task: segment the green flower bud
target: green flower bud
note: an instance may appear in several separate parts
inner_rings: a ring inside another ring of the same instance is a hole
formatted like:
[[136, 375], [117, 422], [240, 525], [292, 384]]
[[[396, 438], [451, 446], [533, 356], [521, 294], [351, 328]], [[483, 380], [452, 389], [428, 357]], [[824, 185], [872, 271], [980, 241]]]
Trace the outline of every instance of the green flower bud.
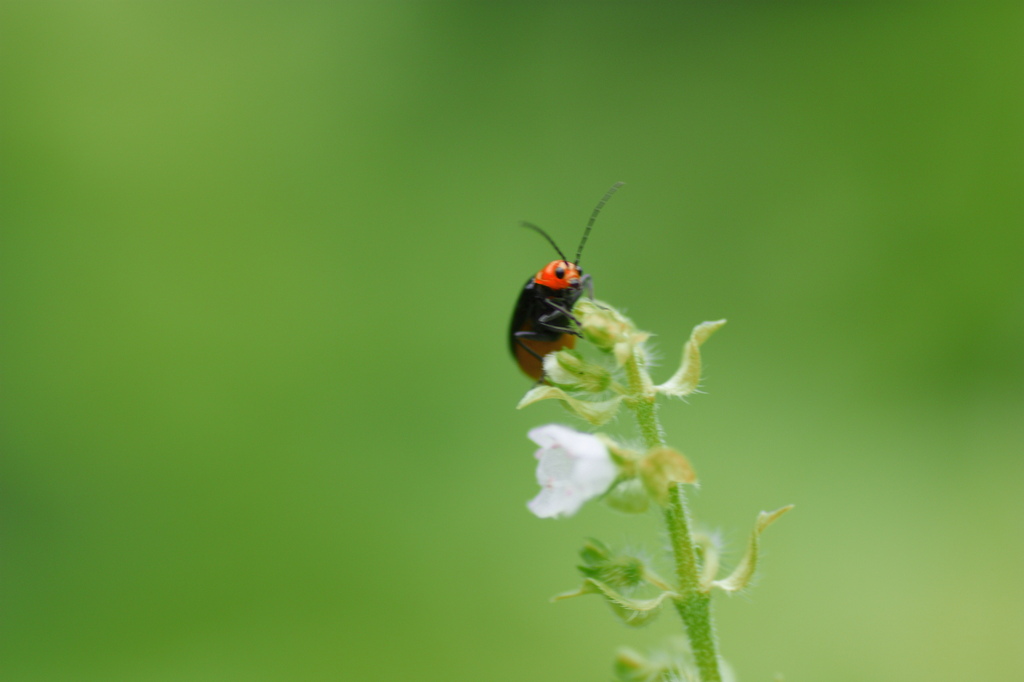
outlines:
[[613, 667], [615, 678], [618, 682], [646, 682], [657, 679], [656, 675], [660, 674], [662, 670], [652, 669], [649, 661], [637, 652], [631, 649], [624, 649], [619, 651], [614, 662]]
[[603, 367], [586, 361], [578, 351], [570, 350], [563, 350], [546, 355], [544, 362], [544, 369], [545, 375], [551, 383], [568, 390], [575, 390], [593, 393], [599, 393], [608, 389], [611, 384], [612, 378], [610, 372]]
[[[683, 637], [669, 639], [665, 648], [653, 651], [646, 656], [631, 649], [621, 649], [612, 665], [616, 682], [694, 682], [700, 678], [692, 663], [692, 651]], [[723, 682], [736, 682], [732, 677], [723, 677]]]
[[662, 591], [671, 591], [671, 586], [651, 570], [643, 559], [629, 554], [617, 554], [597, 539], [590, 538], [580, 551], [580, 556], [584, 564], [577, 567], [584, 577], [597, 580], [612, 588], [635, 588], [648, 583]]
[[593, 344], [601, 351], [607, 353], [615, 353], [617, 344], [634, 342], [637, 330], [632, 321], [613, 308], [604, 306], [596, 302], [583, 300], [577, 305], [575, 311], [582, 324], [584, 338]]
[[599, 580], [612, 587], [621, 588], [632, 588], [645, 583], [645, 565], [639, 558], [628, 556], [616, 556], [600, 562], [579, 566], [578, 569], [583, 576]]
[[613, 556], [612, 552], [605, 544], [598, 540], [593, 538], [588, 538], [587, 542], [579, 551], [580, 557], [587, 566], [593, 566], [602, 564], [611, 560]]
[[629, 514], [639, 514], [645, 512], [649, 508], [650, 498], [642, 483], [637, 478], [631, 478], [622, 481], [613, 487], [603, 498], [604, 502], [617, 511]]

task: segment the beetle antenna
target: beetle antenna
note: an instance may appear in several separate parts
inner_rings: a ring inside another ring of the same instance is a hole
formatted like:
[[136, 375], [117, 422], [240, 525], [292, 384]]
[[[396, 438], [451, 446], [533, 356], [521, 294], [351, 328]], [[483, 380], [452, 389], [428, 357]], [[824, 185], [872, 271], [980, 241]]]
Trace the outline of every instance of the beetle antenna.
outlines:
[[522, 220], [521, 226], [535, 230], [545, 237], [561, 257], [563, 261], [567, 263], [569, 262], [565, 256], [561, 251], [553, 239], [543, 229], [536, 225]]
[[574, 264], [578, 266], [583, 249], [598, 215], [607, 202], [615, 192], [625, 184], [624, 182], [616, 182], [605, 194], [595, 207], [589, 220], [586, 226], [585, 231], [577, 252]]

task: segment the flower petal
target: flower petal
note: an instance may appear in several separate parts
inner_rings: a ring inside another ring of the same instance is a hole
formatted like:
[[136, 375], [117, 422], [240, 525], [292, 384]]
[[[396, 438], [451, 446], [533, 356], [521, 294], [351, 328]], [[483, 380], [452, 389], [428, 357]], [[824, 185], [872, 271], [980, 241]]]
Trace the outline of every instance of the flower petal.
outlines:
[[542, 490], [527, 506], [536, 515], [542, 518], [573, 515], [585, 501], [602, 494], [611, 486], [618, 474], [618, 469], [603, 441], [595, 435], [578, 432], [558, 424], [551, 424], [531, 430], [528, 435], [536, 443], [541, 446], [535, 455], [538, 460], [537, 480]]

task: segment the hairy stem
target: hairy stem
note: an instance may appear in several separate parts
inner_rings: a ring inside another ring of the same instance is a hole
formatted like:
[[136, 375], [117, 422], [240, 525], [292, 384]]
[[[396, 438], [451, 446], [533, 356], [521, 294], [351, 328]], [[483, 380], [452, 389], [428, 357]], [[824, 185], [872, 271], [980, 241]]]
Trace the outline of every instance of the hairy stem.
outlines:
[[[722, 682], [710, 608], [710, 595], [700, 586], [700, 565], [695, 543], [690, 530], [690, 519], [682, 484], [672, 483], [670, 487], [670, 501], [664, 512], [674, 557], [679, 596], [674, 599], [675, 606], [683, 621], [702, 682]], [[625, 365], [629, 388], [625, 404], [633, 411], [645, 443], [648, 449], [665, 445], [664, 436], [657, 415], [656, 395], [639, 351], [635, 350]]]
[[682, 484], [672, 483], [670, 487], [670, 504], [664, 511], [676, 564], [676, 573], [680, 596], [674, 600], [676, 608], [683, 620], [695, 659], [703, 682], [721, 682], [721, 677], [718, 663], [717, 648], [710, 609], [710, 594], [700, 588], [700, 568], [693, 539], [689, 530], [689, 516]]

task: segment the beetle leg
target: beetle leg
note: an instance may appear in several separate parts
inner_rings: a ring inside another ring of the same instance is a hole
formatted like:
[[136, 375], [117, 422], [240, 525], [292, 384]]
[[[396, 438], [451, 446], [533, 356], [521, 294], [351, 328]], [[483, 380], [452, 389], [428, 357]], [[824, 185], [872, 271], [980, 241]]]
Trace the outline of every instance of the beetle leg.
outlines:
[[556, 312], [546, 314], [541, 316], [541, 320], [546, 317], [549, 318], [554, 316], [559, 313], [564, 315], [576, 323], [579, 323], [578, 319], [574, 316], [570, 310], [552, 300], [548, 299], [546, 303], [556, 311]]
[[547, 319], [563, 314], [559, 312], [539, 317], [537, 323], [545, 329], [551, 331], [578, 336], [582, 336], [581, 332], [575, 328], [558, 326], [547, 323]]
[[545, 326], [544, 329], [540, 329], [517, 331], [513, 333], [513, 336], [519, 339], [535, 340], [542, 342], [551, 342], [557, 340], [558, 336], [567, 332], [559, 328], [555, 327], [549, 327]]
[[546, 323], [561, 314], [571, 320], [577, 327], [581, 326], [580, 320], [573, 315], [571, 311], [552, 300], [546, 298], [546, 303], [555, 310], [554, 311], [541, 315], [537, 321], [551, 329], [557, 329], [564, 332], [579, 335], [578, 330], [562, 327], [555, 327]]

